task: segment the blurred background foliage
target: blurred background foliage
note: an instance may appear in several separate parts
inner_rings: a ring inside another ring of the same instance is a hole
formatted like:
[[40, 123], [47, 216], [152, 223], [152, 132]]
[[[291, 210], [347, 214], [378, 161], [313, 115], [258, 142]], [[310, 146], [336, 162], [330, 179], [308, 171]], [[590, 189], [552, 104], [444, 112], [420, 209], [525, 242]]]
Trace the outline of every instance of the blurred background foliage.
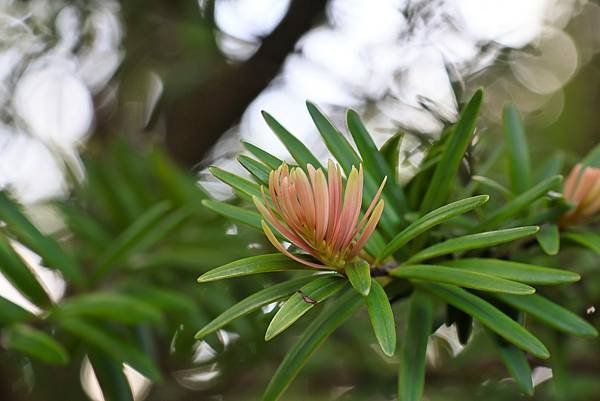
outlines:
[[[87, 294], [117, 293], [142, 301], [150, 309], [148, 321], [126, 324], [88, 306], [75, 313], [128, 349], [134, 349], [154, 361], [163, 380], [148, 380], [129, 372], [136, 400], [205, 399], [241, 400], [257, 398], [295, 336], [282, 336], [267, 348], [261, 338], [272, 310], [267, 310], [202, 343], [192, 340], [196, 330], [236, 300], [266, 285], [264, 279], [203, 288], [194, 282], [200, 272], [243, 256], [262, 252], [263, 237], [218, 218], [199, 203], [209, 195], [224, 198], [230, 194], [207, 178], [203, 170], [210, 162], [231, 169], [233, 156], [242, 150], [239, 139], [256, 143], [284, 158], [284, 153], [259, 117], [261, 108], [271, 111], [322, 158], [328, 155], [303, 108], [306, 98], [315, 101], [339, 123], [347, 106], [359, 110], [379, 145], [401, 128], [414, 135], [404, 144], [402, 174], [409, 178], [423, 158], [423, 151], [447, 121], [455, 121], [459, 104], [477, 85], [487, 89], [474, 163], [485, 163], [502, 141], [501, 105], [512, 100], [524, 114], [533, 167], [554, 152], [564, 154], [563, 174], [599, 141], [600, 127], [596, 113], [600, 83], [600, 7], [593, 1], [472, 2], [468, 1], [361, 1], [123, 0], [30, 1], [0, 0], [0, 185], [15, 197], [41, 232], [51, 236], [82, 271], [82, 282], [77, 285], [45, 270], [41, 251], [25, 244], [9, 224], [1, 229], [36, 253], [17, 247], [18, 255], [43, 282], [50, 299], [22, 299], [4, 279], [0, 295], [43, 317], [50, 309], [49, 300], [63, 306]], [[58, 338], [70, 357], [66, 365], [54, 367], [17, 351], [23, 328], [2, 329], [0, 396], [3, 400], [100, 399], [85, 354], [98, 370], [103, 366], [121, 379], [97, 378], [124, 385], [119, 369], [107, 366], [98, 347], [86, 348], [76, 329], [63, 329], [51, 313], [47, 319], [27, 316], [34, 328]], [[395, 392], [395, 363], [375, 352], [367, 316], [358, 315], [351, 329], [344, 327], [319, 351], [286, 396], [293, 401], [311, 393], [315, 400], [389, 400]], [[433, 400], [473, 399], [512, 400], [520, 396], [500, 363], [491, 357], [493, 344], [480, 334], [460, 353], [440, 334], [430, 345], [426, 398]], [[590, 400], [598, 394], [600, 339], [542, 338], [546, 342], [569, 343], [564, 356], [569, 376], [553, 365], [534, 361], [540, 383], [534, 399]], [[515, 255], [541, 265], [569, 267], [583, 275], [585, 281], [555, 294], [597, 324], [600, 294], [597, 255], [565, 246], [559, 255]], [[506, 185], [501, 157], [489, 168], [489, 176]], [[549, 368], [553, 369], [554, 380], [546, 380]], [[563, 391], [554, 386], [562, 379]]]

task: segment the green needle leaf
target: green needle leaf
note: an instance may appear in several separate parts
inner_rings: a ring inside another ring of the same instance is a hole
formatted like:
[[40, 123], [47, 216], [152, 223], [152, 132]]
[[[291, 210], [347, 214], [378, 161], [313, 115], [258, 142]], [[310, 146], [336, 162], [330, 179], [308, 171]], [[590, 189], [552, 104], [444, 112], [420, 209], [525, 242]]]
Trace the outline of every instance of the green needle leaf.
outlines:
[[588, 248], [593, 251], [597, 254], [600, 254], [600, 235], [592, 232], [567, 232], [563, 234], [563, 238], [567, 239], [578, 244]]
[[495, 294], [501, 301], [517, 309], [521, 310], [538, 319], [551, 327], [574, 335], [594, 337], [598, 335], [597, 330], [590, 324], [579, 316], [557, 304], [540, 295], [535, 295], [524, 297], [515, 296], [503, 294]]
[[87, 353], [89, 359], [99, 383], [105, 400], [116, 401], [134, 401], [129, 383], [123, 371], [123, 367], [121, 362], [109, 357], [102, 352], [90, 349]]
[[551, 268], [528, 264], [503, 260], [487, 258], [463, 258], [442, 262], [444, 265], [466, 270], [479, 272], [511, 280], [529, 284], [548, 285], [553, 285], [571, 283], [579, 281], [580, 277], [577, 273], [566, 270]]
[[283, 162], [282, 160], [278, 158], [258, 147], [250, 143], [246, 142], [242, 142], [245, 148], [250, 152], [262, 162], [273, 170], [277, 169]]
[[517, 109], [513, 104], [507, 104], [504, 109], [503, 116], [503, 121], [507, 155], [508, 156], [509, 176], [513, 193], [517, 194], [525, 192], [531, 185], [531, 171], [528, 148], [524, 128]]
[[17, 305], [10, 301], [0, 296], [0, 327], [11, 323], [20, 322], [24, 322], [35, 318], [35, 316], [26, 310]]
[[489, 196], [485, 195], [481, 195], [464, 199], [445, 205], [426, 214], [415, 221], [403, 230], [397, 235], [387, 244], [382, 252], [378, 256], [378, 260], [383, 260], [398, 250], [407, 243], [421, 234], [435, 226], [440, 224], [449, 219], [465, 213], [483, 204], [488, 201]]
[[364, 296], [369, 295], [371, 284], [370, 265], [365, 261], [362, 260], [352, 263], [346, 267], [345, 272], [351, 284], [356, 291], [360, 294]]
[[560, 242], [560, 237], [559, 230], [556, 224], [545, 224], [541, 226], [541, 227], [536, 237], [537, 240], [544, 252], [549, 255], [555, 255], [559, 252]]
[[269, 178], [269, 174], [272, 170], [271, 168], [249, 157], [244, 155], [240, 155], [237, 159], [240, 164], [262, 184], [268, 185]]
[[318, 349], [321, 344], [363, 304], [363, 299], [354, 290], [347, 291], [319, 314], [306, 329], [299, 340], [286, 355], [283, 361], [273, 376], [263, 396], [262, 401], [277, 401], [281, 396], [305, 364], [310, 356]]
[[317, 278], [305, 285], [296, 293], [291, 296], [282, 306], [272, 319], [267, 329], [265, 336], [267, 342], [282, 332], [317, 304], [325, 300], [339, 291], [346, 283], [341, 277], [335, 276], [326, 276]]
[[195, 339], [200, 339], [213, 332], [223, 327], [232, 321], [259, 309], [263, 306], [279, 300], [297, 291], [304, 285], [314, 279], [313, 275], [302, 277], [284, 281], [284, 282], [271, 286], [255, 293], [237, 303], [217, 317], [195, 334]]
[[404, 134], [398, 133], [389, 138], [381, 147], [379, 150], [388, 165], [391, 173], [390, 177], [390, 181], [395, 184], [398, 182], [398, 170], [400, 162], [400, 153], [401, 145]]
[[249, 275], [256, 274], [283, 271], [314, 270], [314, 269], [300, 263], [294, 261], [281, 253], [268, 254], [250, 257], [238, 260], [216, 268], [205, 273], [196, 280], [201, 283]]
[[232, 205], [222, 202], [210, 200], [203, 200], [202, 204], [213, 211], [233, 220], [244, 224], [262, 232], [261, 217], [259, 213], [255, 211]]
[[[479, 297], [463, 289], [451, 285], [427, 283], [421, 282], [418, 286], [477, 319], [486, 327], [499, 335], [503, 338], [535, 356], [546, 360], [550, 355], [544, 344], [519, 324], [497, 308]], [[522, 297], [525, 298], [532, 297], [532, 295]]]
[[533, 294], [535, 289], [527, 285], [486, 274], [473, 271], [457, 269], [450, 267], [431, 265], [410, 265], [400, 267], [390, 271], [391, 275], [398, 278], [413, 279], [451, 284], [456, 286], [484, 291], [523, 295]]
[[402, 346], [398, 380], [398, 401], [421, 401], [424, 386], [426, 367], [426, 351], [428, 339], [432, 329], [433, 317], [433, 304], [429, 296], [418, 289], [411, 297], [410, 309]]
[[259, 185], [253, 182], [243, 178], [237, 175], [224, 170], [214, 166], [209, 168], [209, 171], [218, 179], [235, 189], [249, 197], [251, 199], [254, 195], [260, 199], [262, 198], [261, 190]]
[[5, 345], [9, 348], [14, 349], [38, 359], [49, 364], [64, 365], [69, 362], [69, 356], [66, 350], [53, 338], [43, 332], [23, 324], [18, 324], [7, 328]]
[[390, 357], [394, 355], [396, 347], [396, 334], [394, 317], [389, 300], [385, 291], [379, 282], [373, 280], [371, 286], [371, 290], [365, 300], [367, 307], [373, 331], [384, 354]]
[[491, 247], [535, 234], [540, 229], [536, 226], [521, 227], [480, 233], [454, 238], [433, 245], [417, 253], [410, 258], [406, 263], [414, 264], [421, 261], [448, 254], [463, 251], [482, 248]]
[[511, 344], [506, 343], [496, 335], [492, 333], [490, 333], [494, 340], [498, 354], [506, 367], [511, 376], [512, 376], [520, 389], [529, 396], [534, 395], [534, 389], [532, 379], [532, 372], [526, 356], [523, 351]]

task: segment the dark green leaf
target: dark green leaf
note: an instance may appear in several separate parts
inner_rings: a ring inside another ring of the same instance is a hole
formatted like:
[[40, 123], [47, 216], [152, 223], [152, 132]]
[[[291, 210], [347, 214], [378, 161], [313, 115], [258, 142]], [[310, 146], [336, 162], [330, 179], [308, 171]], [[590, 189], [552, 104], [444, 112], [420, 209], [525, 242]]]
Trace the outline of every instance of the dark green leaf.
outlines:
[[17, 253], [10, 244], [7, 239], [0, 235], [0, 270], [11, 283], [25, 296], [34, 303], [40, 306], [47, 305], [50, 301], [48, 295], [41, 285], [24, 260]]
[[495, 190], [502, 194], [506, 199], [511, 199], [513, 196], [510, 190], [503, 185], [492, 179], [491, 178], [478, 175], [473, 175], [471, 178], [472, 182], [476, 183], [484, 187]]
[[400, 151], [402, 140], [404, 136], [402, 133], [398, 133], [389, 138], [382, 146], [379, 151], [382, 155], [386, 161], [389, 169], [391, 173], [390, 178], [391, 183], [397, 186], [398, 178], [398, 170], [400, 162]]
[[0, 326], [12, 323], [19, 322], [24, 322], [34, 318], [35, 316], [26, 310], [17, 305], [10, 301], [0, 296]]
[[426, 367], [426, 352], [428, 339], [432, 329], [433, 317], [433, 304], [429, 296], [418, 290], [411, 297], [410, 309], [402, 346], [400, 360], [398, 386], [398, 401], [420, 401], [422, 396], [424, 386]]
[[262, 219], [259, 213], [254, 210], [245, 209], [240, 207], [217, 201], [209, 200], [203, 200], [202, 204], [206, 207], [232, 220], [239, 222], [256, 229], [262, 232], [261, 220]]
[[449, 304], [447, 306], [447, 312], [446, 325], [449, 326], [455, 323], [457, 334], [459, 341], [462, 345], [466, 345], [471, 335], [473, 326], [473, 320], [471, 316]]
[[262, 184], [268, 185], [269, 179], [269, 174], [272, 169], [265, 165], [249, 157], [244, 155], [240, 155], [237, 159], [240, 164]]
[[529, 396], [533, 395], [534, 391], [532, 379], [532, 372], [526, 357], [523, 351], [511, 344], [505, 342], [494, 334], [492, 334], [496, 347], [498, 353], [505, 366], [510, 374], [514, 379], [520, 389]]
[[26, 218], [17, 205], [4, 191], [0, 191], [0, 221], [2, 221], [7, 225], [10, 232], [15, 234], [18, 240], [23, 244], [42, 257], [45, 266], [58, 270], [67, 278], [76, 283], [80, 283], [82, 279], [80, 268], [72, 257], [64, 252], [60, 245], [50, 237], [44, 235]]
[[540, 227], [540, 231], [537, 233], [536, 238], [539, 244], [546, 254], [550, 255], [555, 255], [558, 253], [560, 245], [560, 237], [559, 230], [556, 224], [545, 224]]
[[396, 334], [394, 317], [389, 300], [385, 291], [379, 282], [373, 280], [371, 286], [371, 290], [365, 300], [367, 307], [373, 331], [384, 354], [390, 357], [395, 353], [396, 345]]
[[551, 268], [528, 264], [503, 260], [487, 258], [465, 258], [441, 262], [445, 265], [468, 270], [489, 274], [507, 279], [529, 284], [552, 285], [577, 282], [581, 277], [576, 273], [566, 270]]
[[371, 282], [370, 267], [368, 263], [363, 260], [359, 260], [361, 261], [354, 262], [348, 265], [345, 270], [345, 273], [354, 289], [360, 294], [364, 296], [370, 295], [369, 294], [371, 286]]
[[99, 351], [91, 350], [88, 353], [88, 357], [93, 368], [105, 400], [110, 401], [134, 401], [129, 383], [123, 371], [123, 365], [120, 361], [116, 361]]
[[283, 161], [269, 153], [258, 147], [254, 145], [247, 142], [242, 142], [245, 148], [249, 151], [262, 162], [273, 170], [277, 169], [283, 162]]
[[524, 128], [517, 109], [513, 104], [507, 104], [504, 109], [503, 118], [504, 131], [508, 161], [510, 182], [514, 194], [518, 194], [524, 192], [531, 187], [531, 171], [529, 153]]
[[18, 324], [10, 327], [6, 330], [5, 345], [9, 348], [17, 350], [23, 353], [38, 359], [49, 364], [64, 365], [69, 361], [69, 356], [66, 350], [53, 338], [43, 332], [23, 324]]
[[540, 295], [534, 295], [522, 297], [504, 294], [495, 294], [501, 301], [538, 319], [548, 325], [559, 330], [572, 334], [580, 336], [597, 336], [597, 330], [590, 324], [579, 316], [557, 304], [547, 299]]
[[567, 232], [563, 234], [563, 238], [567, 239], [585, 247], [593, 251], [597, 254], [600, 254], [600, 235], [592, 232]]
[[457, 269], [450, 267], [431, 265], [410, 265], [397, 268], [390, 271], [391, 275], [399, 278], [412, 279], [444, 283], [462, 287], [475, 289], [483, 291], [525, 295], [534, 293], [535, 289], [527, 285], [494, 276], [473, 271]]
[[260, 199], [262, 198], [260, 187], [260, 185], [241, 177], [237, 175], [224, 170], [214, 166], [209, 168], [209, 171], [218, 179], [240, 192], [245, 195], [251, 200], [254, 195]]
[[435, 244], [413, 255], [407, 262], [413, 264], [428, 259], [452, 253], [482, 248], [490, 247], [512, 241], [535, 234], [540, 228], [533, 226], [531, 227], [523, 227], [478, 233], [450, 239], [440, 243]]
[[277, 401], [300, 371], [308, 359], [329, 336], [357, 310], [362, 303], [363, 298], [353, 290], [349, 290], [320, 313], [311, 323], [304, 332], [299, 340], [287, 354], [283, 361], [273, 376], [263, 396], [262, 401]]
[[314, 280], [314, 276], [310, 275], [294, 279], [288, 280], [283, 282], [266, 288], [253, 294], [232, 306], [201, 329], [196, 333], [195, 338], [200, 339], [213, 332], [221, 328], [238, 318], [246, 315], [266, 305], [279, 300], [296, 292], [304, 285], [310, 281]]
[[447, 199], [451, 185], [460, 165], [461, 160], [469, 145], [475, 128], [475, 123], [479, 110], [483, 94], [482, 89], [478, 89], [465, 107], [454, 129], [443, 150], [442, 157], [440, 161], [437, 165], [420, 208], [421, 213], [427, 212], [442, 205]]
[[484, 229], [496, 226], [528, 207], [536, 200], [552, 189], [559, 185], [562, 180], [562, 176], [554, 176], [544, 181], [543, 181], [522, 193], [498, 209], [489, 213], [486, 220], [479, 226], [479, 229]]
[[[434, 295], [460, 309], [477, 319], [486, 327], [499, 335], [506, 340], [537, 357], [544, 359], [549, 358], [549, 352], [542, 342], [535, 337], [520, 325], [494, 306], [475, 295], [463, 289], [451, 285], [427, 283], [421, 282], [418, 285]], [[522, 298], [531, 297], [531, 295]]]
[[317, 304], [325, 300], [336, 293], [345, 285], [345, 281], [337, 276], [324, 276], [315, 279], [301, 288], [298, 292], [293, 294], [280, 308], [271, 321], [266, 331], [265, 340], [268, 341], [281, 333]]
[[403, 230], [390, 241], [378, 256], [378, 260], [383, 260], [394, 253], [411, 240], [433, 227], [440, 224], [449, 219], [467, 212], [485, 203], [490, 197], [486, 195], [480, 195], [451, 203], [436, 209], [426, 214], [418, 219]]
[[292, 156], [301, 167], [305, 169], [307, 164], [312, 164], [317, 169], [323, 167], [318, 160], [303, 143], [289, 132], [267, 112], [263, 111], [262, 114], [267, 124], [284, 145]]
[[198, 282], [201, 283], [248, 275], [273, 272], [281, 271], [308, 270], [314, 269], [295, 261], [280, 253], [261, 255], [246, 258], [232, 262], [214, 269], [204, 274], [198, 278]]

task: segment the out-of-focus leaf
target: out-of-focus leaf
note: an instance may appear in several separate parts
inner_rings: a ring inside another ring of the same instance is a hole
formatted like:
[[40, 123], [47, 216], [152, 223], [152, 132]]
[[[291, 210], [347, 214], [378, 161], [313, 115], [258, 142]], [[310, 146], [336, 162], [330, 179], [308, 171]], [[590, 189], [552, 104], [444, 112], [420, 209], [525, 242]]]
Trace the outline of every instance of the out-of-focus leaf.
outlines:
[[134, 401], [129, 383], [123, 371], [123, 367], [122, 363], [111, 358], [101, 352], [89, 350], [88, 357], [98, 381], [105, 400], [112, 401]]
[[563, 169], [565, 159], [565, 155], [562, 151], [558, 151], [549, 157], [538, 166], [535, 172], [534, 182], [537, 183], [542, 181], [553, 176], [560, 174]]
[[471, 178], [472, 181], [480, 185], [497, 191], [503, 195], [507, 199], [512, 199], [513, 195], [510, 190], [503, 185], [492, 179], [488, 177], [477, 175], [473, 175]]
[[82, 279], [82, 275], [79, 267], [73, 258], [62, 250], [59, 244], [50, 237], [42, 234], [23, 214], [17, 205], [6, 192], [0, 190], [0, 221], [2, 221], [7, 225], [10, 232], [15, 234], [18, 240], [26, 246], [42, 257], [45, 266], [58, 270], [68, 279], [76, 283], [80, 283]]
[[249, 275], [281, 271], [313, 270], [315, 269], [297, 262], [280, 253], [273, 254], [269, 254], [249, 257], [232, 262], [209, 271], [200, 276], [197, 281], [201, 283]]
[[440, 224], [449, 219], [465, 213], [485, 203], [490, 197], [486, 195], [480, 195], [451, 203], [436, 209], [424, 215], [412, 223], [397, 235], [387, 244], [382, 252], [378, 256], [378, 260], [383, 260], [394, 253], [411, 240], [433, 227]]
[[353, 290], [348, 290], [341, 296], [319, 314], [304, 331], [300, 339], [290, 350], [273, 376], [263, 396], [262, 401], [274, 401], [278, 400], [302, 368], [308, 359], [329, 336], [356, 311], [363, 302], [363, 298]]
[[250, 143], [242, 141], [244, 147], [262, 162], [269, 167], [274, 170], [278, 168], [283, 162], [282, 160], [278, 158], [258, 147]]
[[522, 193], [498, 209], [489, 213], [485, 221], [481, 223], [478, 229], [484, 229], [494, 227], [528, 207], [536, 200], [555, 187], [562, 181], [562, 176], [554, 176], [544, 181], [543, 181]]
[[345, 280], [336, 276], [319, 277], [304, 286], [290, 297], [280, 308], [271, 321], [266, 331], [265, 340], [268, 341], [281, 333], [317, 304], [325, 300], [339, 291], [345, 284]]
[[254, 210], [245, 209], [240, 207], [217, 201], [209, 200], [203, 200], [202, 204], [206, 207], [232, 220], [239, 222], [256, 229], [262, 232], [261, 217], [259, 213]]
[[444, 283], [462, 287], [475, 289], [483, 291], [525, 295], [532, 294], [536, 291], [533, 287], [514, 281], [507, 280], [499, 277], [473, 271], [457, 269], [450, 267], [431, 265], [411, 265], [399, 267], [390, 271], [391, 275], [399, 278], [412, 279]]
[[531, 171], [529, 153], [524, 128], [517, 109], [514, 104], [507, 104], [504, 109], [503, 116], [503, 121], [506, 146], [508, 160], [509, 174], [512, 190], [516, 194], [522, 193], [531, 187]]
[[240, 155], [237, 159], [240, 164], [261, 183], [268, 185], [269, 178], [269, 174], [272, 169], [265, 165], [249, 157], [244, 155]]
[[583, 167], [581, 171], [583, 171], [583, 168], [589, 167], [593, 167], [600, 168], [600, 144], [597, 144], [586, 156], [582, 161], [582, 167]]
[[142, 283], [129, 283], [120, 288], [126, 293], [126, 294], [144, 303], [164, 311], [180, 312], [185, 313], [193, 313], [197, 310], [195, 303], [187, 296], [183, 293], [172, 290], [158, 288], [154, 287], [150, 284]]
[[289, 132], [276, 120], [267, 112], [263, 111], [262, 114], [267, 124], [285, 146], [291, 155], [302, 168], [305, 169], [307, 164], [312, 164], [317, 169], [323, 166], [321, 164], [318, 160], [302, 142]]
[[500, 357], [510, 374], [514, 379], [520, 389], [529, 396], [533, 395], [534, 391], [532, 379], [532, 372], [524, 352], [515, 346], [505, 342], [494, 334], [490, 334], [494, 339], [497, 351]]
[[[366, 170], [374, 177], [376, 181], [381, 182], [386, 176], [393, 180], [384, 188], [384, 192], [389, 194], [390, 198], [394, 201], [393, 206], [398, 209], [401, 214], [406, 213], [407, 209], [407, 202], [401, 187], [397, 185], [393, 173], [384, 156], [378, 150], [371, 136], [362, 122], [359, 115], [353, 110], [349, 110], [347, 114], [347, 125], [360, 154]], [[393, 166], [397, 167], [398, 161]]]
[[[490, 303], [467, 291], [458, 287], [449, 285], [428, 283], [420, 282], [418, 285], [437, 297], [465, 312], [477, 319], [485, 326], [492, 331], [496, 333], [506, 340], [537, 357], [544, 359], [549, 358], [549, 353], [544, 344], [520, 325]], [[524, 299], [533, 295], [523, 297]]]
[[97, 249], [102, 249], [111, 239], [110, 233], [106, 231], [96, 218], [91, 217], [87, 212], [77, 207], [66, 202], [55, 203], [66, 220], [70, 231], [71, 231], [81, 239], [85, 240], [86, 243], [90, 243]]
[[84, 343], [91, 345], [106, 353], [116, 360], [128, 364], [132, 367], [151, 380], [159, 382], [162, 380], [160, 373], [150, 358], [143, 353], [133, 345], [122, 340], [117, 336], [85, 320], [69, 316], [69, 317], [56, 319], [59, 326], [74, 336], [82, 339]]
[[48, 295], [22, 258], [16, 252], [12, 247], [6, 238], [0, 235], [0, 270], [11, 283], [24, 295], [34, 303], [41, 306], [46, 305], [50, 302]]
[[540, 227], [540, 231], [537, 233], [536, 238], [541, 248], [549, 255], [555, 255], [558, 253], [560, 245], [560, 237], [559, 230], [556, 224], [545, 224]]
[[389, 300], [385, 291], [379, 282], [373, 280], [371, 286], [371, 290], [365, 299], [373, 331], [384, 354], [390, 357], [394, 355], [396, 347], [396, 334], [394, 317]]
[[396, 185], [398, 181], [398, 170], [400, 162], [400, 151], [402, 140], [404, 136], [402, 133], [398, 133], [389, 138], [381, 147], [379, 151], [387, 163], [390, 171], [390, 181]]
[[266, 288], [253, 294], [232, 306], [201, 329], [196, 333], [195, 338], [200, 339], [213, 332], [223, 327], [232, 321], [248, 314], [266, 305], [279, 300], [296, 292], [304, 285], [316, 278], [312, 275], [302, 277], [289, 280], [283, 282]]
[[398, 389], [398, 401], [420, 401], [422, 396], [424, 386], [426, 366], [426, 351], [428, 339], [431, 332], [433, 320], [433, 304], [429, 296], [421, 291], [417, 290], [413, 294], [411, 298], [409, 314], [402, 345], [399, 370]]
[[565, 232], [562, 237], [585, 247], [593, 251], [597, 254], [600, 254], [600, 235], [592, 232], [582, 232], [584, 231], [576, 232], [573, 231], [569, 232]]
[[5, 333], [5, 344], [7, 348], [14, 349], [40, 360], [49, 364], [62, 365], [66, 364], [69, 360], [69, 356], [66, 350], [53, 338], [43, 332], [23, 324], [18, 324], [8, 328]]
[[214, 166], [209, 168], [209, 170], [215, 177], [233, 188], [246, 195], [250, 200], [254, 195], [260, 199], [262, 197], [260, 187], [259, 185], [253, 182], [243, 178], [237, 175], [224, 170]]
[[501, 301], [538, 319], [548, 325], [562, 331], [579, 336], [597, 336], [597, 330], [590, 324], [579, 316], [557, 304], [540, 295], [534, 295], [523, 297], [505, 294], [495, 294]]
[[465, 107], [451, 135], [448, 139], [443, 150], [442, 157], [436, 167], [424, 198], [421, 204], [420, 211], [424, 213], [438, 207], [444, 203], [448, 197], [450, 188], [454, 178], [457, 172], [462, 158], [468, 147], [475, 129], [475, 123], [479, 110], [483, 94], [482, 90], [478, 89]]
[[151, 167], [155, 177], [160, 183], [169, 197], [179, 205], [187, 204], [191, 202], [200, 202], [206, 195], [202, 188], [196, 182], [193, 176], [186, 174], [174, 165], [162, 151], [154, 149], [150, 155]]
[[71, 316], [100, 318], [113, 321], [118, 321], [127, 324], [156, 323], [160, 321], [161, 317], [160, 311], [154, 307], [148, 304], [131, 297], [122, 294], [112, 293], [104, 293], [96, 292], [81, 295], [69, 298], [65, 301], [55, 307], [54, 313], [62, 317], [67, 318]]
[[371, 284], [370, 265], [366, 262], [362, 260], [350, 264], [346, 267], [345, 272], [351, 284], [356, 291], [361, 295], [365, 296], [369, 295]]
[[20, 322], [24, 322], [34, 318], [34, 315], [19, 306], [8, 300], [0, 296], [0, 326], [6, 325], [12, 323]]
[[440, 243], [435, 244], [418, 252], [408, 259], [407, 263], [414, 264], [421, 261], [435, 257], [452, 253], [487, 247], [491, 247], [535, 234], [540, 229], [536, 226], [520, 227], [508, 229], [485, 232], [453, 238]]
[[443, 264], [457, 268], [484, 273], [528, 284], [553, 285], [571, 283], [578, 281], [580, 277], [577, 273], [566, 270], [546, 267], [516, 262], [489, 258], [462, 258], [457, 260], [444, 261]]
[[171, 206], [169, 201], [164, 201], [155, 205], [144, 213], [137, 219], [126, 229], [109, 245], [104, 253], [100, 258], [97, 268], [93, 276], [95, 280], [99, 279], [114, 269], [116, 264], [126, 256], [130, 252], [138, 247], [140, 242], [148, 232], [158, 225]]

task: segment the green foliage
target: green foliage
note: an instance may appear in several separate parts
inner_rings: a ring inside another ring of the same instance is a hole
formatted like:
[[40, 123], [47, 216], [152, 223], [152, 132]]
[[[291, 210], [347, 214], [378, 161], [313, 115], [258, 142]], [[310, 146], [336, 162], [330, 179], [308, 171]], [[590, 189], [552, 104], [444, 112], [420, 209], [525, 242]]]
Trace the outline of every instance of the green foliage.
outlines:
[[[233, 306], [199, 332], [199, 337], [269, 302], [291, 294], [272, 320], [265, 337], [269, 339], [281, 333], [309, 310], [328, 304], [287, 354], [266, 390], [263, 401], [278, 400], [309, 357], [330, 334], [362, 305], [366, 306], [375, 335], [384, 355], [394, 356], [396, 345], [396, 318], [390, 303], [402, 301], [412, 291], [410, 307], [401, 343], [398, 395], [400, 401], [416, 401], [422, 397], [426, 367], [425, 353], [439, 300], [448, 312], [448, 323], [456, 325], [460, 341], [467, 345], [474, 320], [493, 333], [499, 356], [523, 393], [532, 394], [531, 370], [524, 353], [545, 359], [551, 356], [546, 346], [514, 317], [530, 315], [550, 327], [581, 336], [596, 336], [596, 330], [581, 318], [535, 292], [533, 285], [552, 285], [573, 283], [581, 278], [577, 273], [511, 259], [513, 254], [537, 245], [530, 237], [536, 235], [544, 253], [555, 256], [559, 251], [559, 237], [594, 248], [597, 241], [591, 232], [582, 230], [562, 232], [555, 221], [565, 210], [562, 198], [551, 193], [562, 182], [554, 163], [547, 164], [552, 172], [533, 173], [522, 125], [514, 106], [506, 106], [504, 117], [509, 188], [494, 178], [476, 174], [470, 168], [466, 180], [459, 168], [473, 139], [483, 91], [478, 90], [466, 105], [457, 123], [447, 127], [443, 136], [431, 146], [418, 173], [403, 187], [396, 182], [401, 135], [395, 135], [379, 151], [356, 112], [348, 111], [346, 125], [354, 144], [313, 103], [307, 102], [308, 111], [325, 144], [346, 175], [361, 163], [364, 169], [363, 213], [370, 202], [379, 183], [387, 176], [388, 181], [382, 196], [386, 204], [379, 226], [360, 256], [342, 269], [331, 267], [332, 276], [319, 277], [303, 285], [293, 281], [262, 290]], [[205, 282], [252, 274], [306, 269], [283, 255], [272, 254], [243, 259], [217, 268], [202, 275], [198, 281]], [[255, 195], [261, 185], [268, 185], [267, 177], [281, 162], [253, 145], [245, 145], [258, 160], [243, 155], [238, 159], [256, 180], [256, 184], [216, 169], [216, 176], [244, 195]], [[302, 169], [308, 164], [322, 168], [321, 164], [305, 145], [267, 113], [263, 112], [264, 119]], [[258, 216], [236, 206], [204, 201], [209, 208], [238, 221], [243, 213], [250, 226], [259, 229]], [[490, 189], [499, 197], [474, 193], [478, 187]], [[480, 174], [486, 174], [501, 153], [497, 153]], [[335, 297], [346, 281], [354, 287]], [[292, 247], [290, 252], [303, 253]], [[490, 199], [491, 205], [481, 208]]]

